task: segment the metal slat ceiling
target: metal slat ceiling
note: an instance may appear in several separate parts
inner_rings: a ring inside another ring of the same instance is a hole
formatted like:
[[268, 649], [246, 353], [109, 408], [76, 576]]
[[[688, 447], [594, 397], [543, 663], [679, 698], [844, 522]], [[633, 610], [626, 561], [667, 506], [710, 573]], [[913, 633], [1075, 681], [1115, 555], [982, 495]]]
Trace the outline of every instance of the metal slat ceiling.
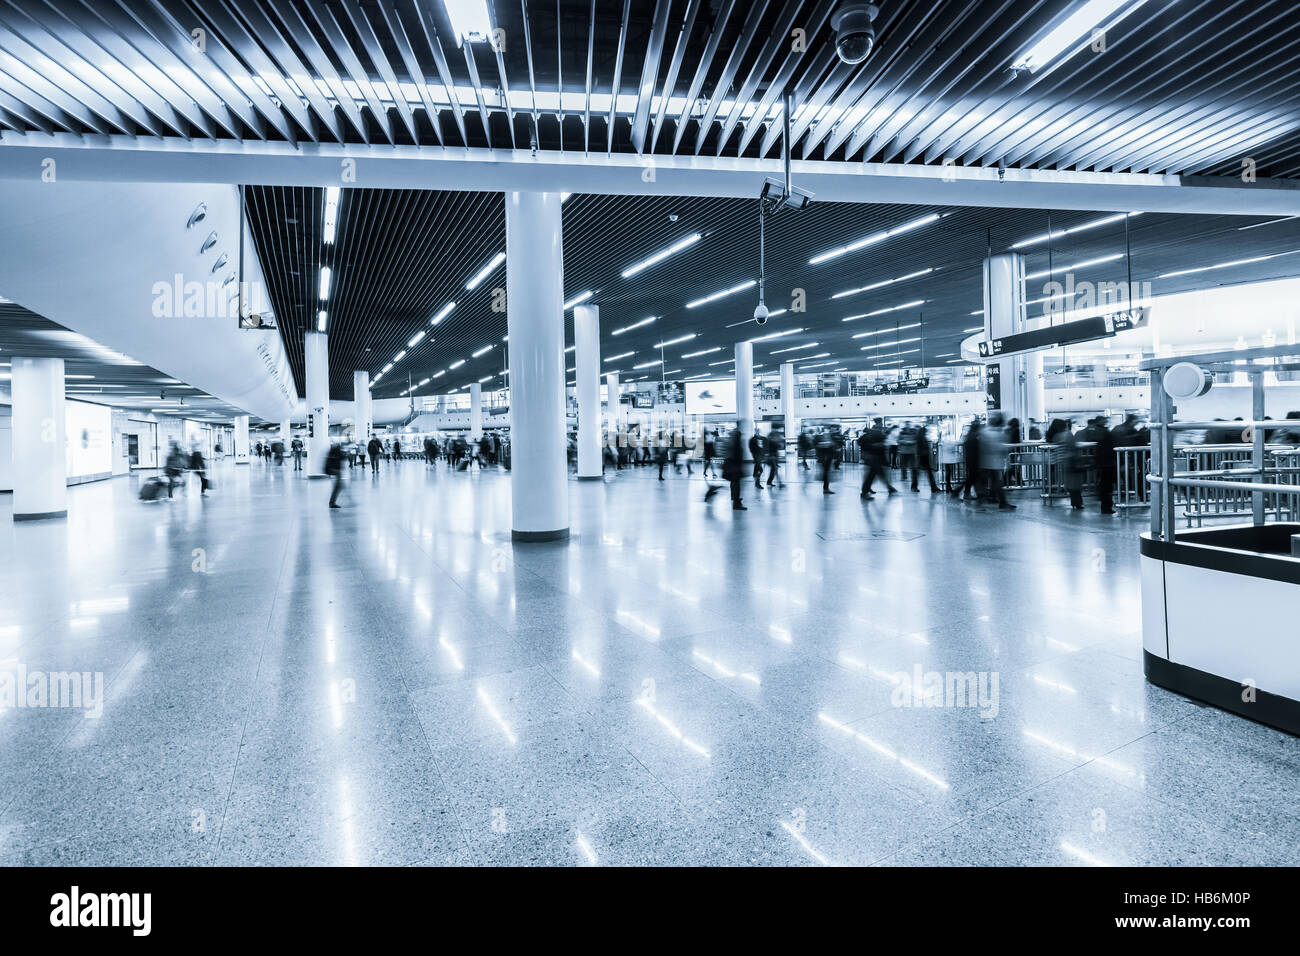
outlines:
[[[520, 2], [489, 0], [492, 22], [504, 31], [504, 47], [458, 42], [438, 0], [69, 0], [65, 4], [0, 1], [0, 124], [15, 131], [173, 139], [415, 144], [437, 150], [479, 146], [736, 156], [776, 156], [780, 89], [789, 81], [797, 103], [795, 156], [806, 159], [967, 165], [1237, 176], [1244, 158], [1254, 159], [1260, 176], [1300, 178], [1300, 23], [1293, 0], [1149, 0], [1107, 33], [1103, 52], [1084, 49], [1052, 70], [1012, 75], [1009, 63], [1070, 9], [1069, 0], [881, 0], [875, 53], [862, 64], [850, 67], [835, 60], [826, 0], [786, 3], [678, 0]], [[807, 49], [795, 49], [792, 28], [807, 31]], [[561, 80], [580, 108], [556, 100]]]
[[[970, 313], [982, 307], [981, 259], [1029, 237], [1086, 223], [1105, 213], [815, 203], [800, 213], [783, 212], [768, 222], [767, 303], [772, 310], [789, 306], [794, 288], [806, 290], [807, 312], [780, 315], [765, 326], [727, 327], [750, 317], [757, 298], [755, 289], [690, 310], [685, 303], [757, 277], [757, 201], [694, 197], [612, 197], [575, 194], [563, 206], [566, 299], [590, 289], [601, 309], [602, 351], [608, 356], [635, 349], [635, 360], [603, 365], [606, 371], [658, 358], [655, 343], [696, 332], [690, 344], [666, 351], [664, 371], [683, 369], [677, 377], [705, 372], [740, 339], [802, 326], [807, 332], [756, 346], [756, 362], [775, 348], [815, 341], [854, 371], [873, 368], [852, 334], [922, 320], [923, 352], [907, 358], [938, 364], [957, 349], [964, 330], [982, 323]], [[507, 315], [493, 309], [494, 290], [506, 288], [506, 263], [472, 292], [463, 287], [504, 245], [504, 202], [498, 193], [343, 189], [335, 247], [319, 243], [324, 190], [288, 187], [249, 187], [247, 197], [252, 232], [271, 285], [270, 294], [298, 383], [305, 383], [301, 333], [315, 325], [319, 266], [331, 265], [334, 287], [328, 304], [332, 395], [348, 398], [353, 368], [377, 374], [421, 328], [429, 333], [372, 391], [378, 397], [396, 397], [407, 387], [465, 358], [466, 362], [415, 393], [447, 392], [503, 370]], [[1146, 213], [1131, 220], [1132, 277], [1162, 294], [1257, 279], [1300, 275], [1300, 254], [1204, 273], [1160, 280], [1167, 272], [1300, 249], [1300, 218], [1283, 220]], [[1067, 268], [1078, 262], [1125, 251], [1124, 223], [1119, 222], [1027, 248], [1027, 271]], [[939, 221], [817, 266], [810, 258], [862, 237], [910, 222], [931, 212], [943, 214]], [[621, 271], [697, 231], [703, 241], [627, 280]], [[1128, 265], [1120, 259], [1077, 272], [1079, 281], [1124, 281]], [[837, 292], [929, 269], [932, 274], [848, 298], [831, 299]], [[924, 306], [843, 324], [842, 318], [920, 299]], [[652, 315], [658, 321], [616, 338], [611, 331]], [[436, 329], [429, 321], [450, 300], [458, 305]], [[721, 352], [681, 362], [679, 354], [716, 346]], [[487, 344], [495, 347], [477, 360], [470, 355]]]

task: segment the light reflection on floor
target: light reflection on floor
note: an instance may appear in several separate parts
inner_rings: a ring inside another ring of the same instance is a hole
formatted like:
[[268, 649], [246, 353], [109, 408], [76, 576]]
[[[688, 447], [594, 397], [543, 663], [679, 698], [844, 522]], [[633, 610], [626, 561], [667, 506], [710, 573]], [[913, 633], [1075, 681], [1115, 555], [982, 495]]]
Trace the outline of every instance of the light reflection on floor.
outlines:
[[[68, 706], [0, 708], [0, 863], [136, 863], [965, 864], [1300, 863], [1300, 741], [1146, 685], [1141, 673], [1136, 537], [1145, 519], [1079, 514], [1023, 496], [1014, 515], [920, 494], [860, 503], [847, 467], [835, 497], [797, 480], [780, 492], [746, 490], [747, 513], [732, 514], [723, 495], [705, 505], [702, 482], [629, 471], [606, 483], [570, 483], [573, 537], [566, 544], [512, 545], [508, 474], [454, 474], [413, 462], [350, 482], [343, 511], [326, 512], [327, 487], [267, 465], [217, 467], [214, 496], [142, 505], [129, 478], [71, 488], [68, 521], [13, 525], [0, 497], [0, 672], [102, 672], [107, 687], [100, 719]], [[974, 681], [996, 675], [997, 700], [975, 700]]]

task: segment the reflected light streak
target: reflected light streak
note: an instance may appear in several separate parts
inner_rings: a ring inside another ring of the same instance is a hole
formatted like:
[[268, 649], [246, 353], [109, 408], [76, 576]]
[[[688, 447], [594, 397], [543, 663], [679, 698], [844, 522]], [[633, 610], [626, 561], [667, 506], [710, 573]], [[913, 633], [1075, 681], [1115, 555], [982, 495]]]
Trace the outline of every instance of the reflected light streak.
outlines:
[[440, 635], [438, 644], [449, 656], [454, 667], [458, 670], [462, 671], [465, 669], [463, 661], [456, 647], [450, 643], [444, 635]]
[[598, 679], [601, 675], [600, 670], [582, 656], [576, 648], [571, 651], [571, 658], [575, 662], [592, 676]]
[[825, 866], [833, 866], [827, 858], [809, 844], [805, 837], [788, 821], [781, 821], [782, 828], [793, 837], [808, 854], [819, 863]]
[[818, 713], [818, 719], [834, 729], [852, 737], [870, 749], [889, 759], [896, 761], [899, 765], [921, 777], [932, 784], [944, 790], [951, 789], [949, 784], [924, 768], [901, 756], [891, 749], [859, 732], [846, 724], [824, 713]]
[[1093, 866], [1104, 867], [1109, 867], [1113, 865], [1094, 856], [1081, 848], [1075, 846], [1065, 841], [1061, 841], [1059, 845], [1062, 851], [1076, 858]]
[[756, 685], [761, 685], [761, 679], [755, 674], [748, 672], [738, 673], [719, 661], [697, 650], [693, 650], [692, 655], [698, 659], [710, 665], [721, 675], [728, 678], [735, 677], [748, 681]]
[[576, 831], [576, 841], [579, 848], [589, 865], [597, 865], [597, 857], [586, 838], [580, 831]]
[[518, 740], [514, 733], [497, 709], [494, 703], [483, 688], [479, 687], [477, 691], [477, 696], [491, 717], [495, 721], [512, 744], [517, 744]]
[[657, 709], [651, 700], [645, 697], [640, 697], [636, 703], [653, 716], [671, 735], [685, 746], [707, 758], [711, 758], [709, 751], [699, 744], [686, 737], [682, 731], [668, 718]]

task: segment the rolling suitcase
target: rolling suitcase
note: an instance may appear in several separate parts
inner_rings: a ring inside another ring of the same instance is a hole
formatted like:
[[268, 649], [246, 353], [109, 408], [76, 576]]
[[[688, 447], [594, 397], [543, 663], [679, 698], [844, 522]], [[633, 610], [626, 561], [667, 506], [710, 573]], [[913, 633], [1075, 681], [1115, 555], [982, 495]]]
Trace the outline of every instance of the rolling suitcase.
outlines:
[[139, 496], [142, 501], [151, 501], [156, 500], [164, 494], [168, 484], [162, 479], [155, 476], [145, 480], [140, 489]]

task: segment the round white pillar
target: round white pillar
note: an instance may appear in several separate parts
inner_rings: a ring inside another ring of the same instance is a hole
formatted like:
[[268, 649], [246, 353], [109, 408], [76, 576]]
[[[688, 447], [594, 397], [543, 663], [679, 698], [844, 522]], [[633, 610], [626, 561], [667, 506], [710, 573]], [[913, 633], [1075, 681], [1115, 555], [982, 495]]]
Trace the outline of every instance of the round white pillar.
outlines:
[[753, 350], [751, 341], [737, 342], [735, 348], [735, 373], [738, 427], [746, 461], [752, 461], [748, 448], [748, 440], [754, 431]]
[[330, 446], [329, 431], [329, 393], [328, 334], [309, 331], [305, 333], [304, 347], [306, 379], [306, 398], [308, 431], [307, 446], [307, 473], [310, 478], [324, 477], [324, 463]]
[[291, 444], [292, 432], [292, 425], [291, 420], [286, 418], [280, 424], [280, 432], [279, 439], [283, 445], [286, 453], [288, 452]]
[[794, 362], [783, 362], [780, 367], [780, 391], [783, 422], [785, 434], [787, 442], [796, 440], [798, 432], [798, 422], [796, 418]]
[[510, 391], [513, 539], [522, 541], [557, 540], [569, 535], [565, 419], [565, 388], [561, 201], [559, 193], [506, 192], [507, 299], [510, 352]]
[[478, 442], [482, 436], [482, 407], [481, 384], [476, 382], [469, 385], [470, 409], [470, 419], [469, 436], [471, 442]]
[[622, 406], [619, 400], [620, 388], [619, 372], [609, 372], [605, 374], [606, 388], [605, 417], [607, 433], [607, 443], [611, 444], [616, 448], [623, 445]]
[[235, 416], [233, 441], [235, 464], [250, 464], [249, 415]]
[[13, 494], [13, 521], [66, 517], [67, 467], [64, 360], [60, 358], [31, 358], [14, 356], [11, 363]]
[[603, 459], [601, 430], [599, 308], [593, 305], [579, 305], [574, 309], [576, 389], [578, 411], [577, 472], [579, 480], [601, 479]]
[[354, 403], [354, 440], [365, 444], [373, 430], [372, 407], [368, 372], [364, 370], [354, 370], [353, 375]]

